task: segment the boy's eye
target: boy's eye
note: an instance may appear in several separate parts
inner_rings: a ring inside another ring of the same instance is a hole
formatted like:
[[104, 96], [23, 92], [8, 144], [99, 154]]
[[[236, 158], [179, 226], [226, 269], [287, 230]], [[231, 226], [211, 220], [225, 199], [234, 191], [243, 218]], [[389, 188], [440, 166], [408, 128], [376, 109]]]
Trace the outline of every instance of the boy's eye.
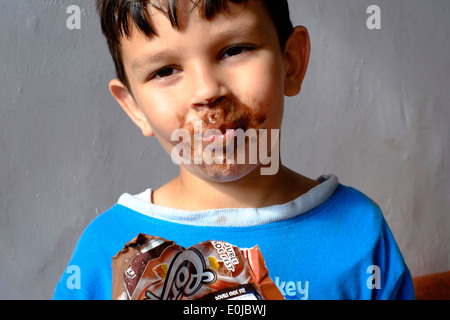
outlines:
[[171, 76], [179, 71], [172, 67], [166, 67], [157, 71], [150, 76], [149, 79], [162, 79]]
[[227, 56], [234, 56], [240, 54], [244, 51], [244, 48], [242, 47], [233, 47], [226, 50], [224, 55]]
[[235, 56], [241, 54], [246, 51], [251, 50], [251, 47], [241, 46], [234, 46], [225, 50], [223, 54], [223, 58], [227, 58]]

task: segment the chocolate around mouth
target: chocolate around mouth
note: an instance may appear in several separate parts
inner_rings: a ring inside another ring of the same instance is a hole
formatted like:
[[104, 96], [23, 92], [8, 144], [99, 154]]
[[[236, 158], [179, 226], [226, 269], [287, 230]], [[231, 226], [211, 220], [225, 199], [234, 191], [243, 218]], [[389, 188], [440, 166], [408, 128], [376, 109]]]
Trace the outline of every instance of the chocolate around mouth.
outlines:
[[[257, 128], [265, 122], [267, 118], [266, 114], [257, 111], [243, 104], [240, 104], [231, 99], [223, 98], [214, 103], [200, 119], [202, 122], [202, 128], [204, 133], [206, 130], [215, 129], [220, 130], [224, 135], [228, 129], [242, 129], [245, 131], [251, 128]], [[185, 117], [177, 116], [180, 124], [180, 129], [185, 127], [193, 136], [194, 130], [193, 121], [186, 122]]]
[[[227, 134], [227, 130], [236, 130], [240, 129], [244, 131], [244, 140], [245, 144], [254, 143], [253, 132], [246, 139], [246, 134], [248, 130], [260, 130], [267, 118], [267, 114], [256, 110], [238, 102], [234, 99], [225, 97], [218, 103], [208, 106], [203, 109], [198, 109], [199, 116], [194, 119], [186, 120], [186, 117], [178, 115], [179, 125], [179, 129], [189, 131], [190, 139], [179, 138], [178, 143], [182, 143], [186, 146], [180, 152], [180, 156], [191, 160], [200, 159], [204, 170], [209, 170], [208, 168], [214, 168], [208, 175], [216, 174], [218, 169], [224, 172], [230, 171], [232, 163], [236, 163], [238, 154], [243, 151], [238, 151], [240, 144], [238, 138], [235, 134]], [[216, 159], [216, 152], [219, 147], [219, 143], [222, 143], [222, 152], [217, 155], [217, 159], [224, 159], [222, 164], [216, 163], [206, 165], [204, 161], [204, 150], [214, 144], [213, 150], [209, 149], [210, 155]], [[224, 137], [211, 137], [207, 131], [212, 129], [219, 130]], [[202, 136], [200, 144], [198, 143], [199, 132]], [[263, 109], [260, 106], [257, 110]], [[236, 162], [229, 159], [236, 159]], [[230, 136], [234, 139], [229, 140]], [[184, 153], [189, 152], [190, 154]]]

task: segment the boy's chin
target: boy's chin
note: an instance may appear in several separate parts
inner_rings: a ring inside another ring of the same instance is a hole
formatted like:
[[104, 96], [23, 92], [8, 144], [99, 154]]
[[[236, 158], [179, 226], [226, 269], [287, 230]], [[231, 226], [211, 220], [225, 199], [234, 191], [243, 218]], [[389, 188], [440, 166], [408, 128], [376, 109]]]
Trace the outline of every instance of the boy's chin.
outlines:
[[257, 164], [226, 164], [228, 163], [220, 164], [204, 164], [199, 164], [183, 165], [184, 168], [192, 174], [203, 180], [213, 182], [231, 182], [236, 181], [245, 177], [251, 173], [260, 166]]

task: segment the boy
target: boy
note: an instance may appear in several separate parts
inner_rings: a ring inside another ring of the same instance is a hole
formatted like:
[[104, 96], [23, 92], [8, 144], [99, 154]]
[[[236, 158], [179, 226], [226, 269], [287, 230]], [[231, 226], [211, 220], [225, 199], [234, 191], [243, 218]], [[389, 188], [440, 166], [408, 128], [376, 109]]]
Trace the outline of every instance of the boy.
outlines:
[[68, 286], [70, 273], [64, 273], [55, 291], [54, 299], [111, 299], [111, 258], [139, 233], [163, 237], [185, 247], [207, 240], [223, 240], [244, 249], [258, 245], [265, 259], [270, 276], [286, 299], [414, 299], [411, 277], [392, 235], [377, 205], [358, 191], [340, 184], [335, 176], [329, 175], [313, 180], [295, 173], [282, 165], [279, 159], [279, 133], [283, 115], [284, 97], [299, 94], [309, 59], [310, 45], [307, 29], [300, 27], [293, 28], [289, 18], [287, 1], [274, 0], [222, 1], [160, 1], [98, 0], [98, 6], [103, 30], [116, 66], [118, 78], [110, 82], [110, 91], [126, 113], [146, 137], [155, 136], [179, 167], [179, 176], [156, 190], [148, 190], [136, 196], [124, 194], [116, 205], [95, 219], [87, 228], [78, 243], [69, 266], [79, 266], [81, 283], [78, 287]]

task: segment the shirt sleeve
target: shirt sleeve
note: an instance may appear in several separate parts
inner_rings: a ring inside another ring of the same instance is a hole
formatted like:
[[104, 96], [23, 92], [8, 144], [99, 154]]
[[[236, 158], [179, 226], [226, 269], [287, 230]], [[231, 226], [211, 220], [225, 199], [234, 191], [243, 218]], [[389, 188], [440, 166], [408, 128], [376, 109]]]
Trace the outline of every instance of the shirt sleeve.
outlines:
[[383, 217], [382, 231], [382, 235], [375, 250], [375, 255], [374, 259], [375, 263], [379, 265], [382, 274], [381, 278], [380, 289], [375, 291], [375, 299], [390, 300], [414, 300], [415, 298], [413, 282], [410, 272], [406, 264], [398, 246], [390, 229]]
[[389, 297], [389, 300], [415, 300], [415, 294], [411, 275], [408, 269], [406, 269], [404, 273], [400, 276], [396, 284]]

